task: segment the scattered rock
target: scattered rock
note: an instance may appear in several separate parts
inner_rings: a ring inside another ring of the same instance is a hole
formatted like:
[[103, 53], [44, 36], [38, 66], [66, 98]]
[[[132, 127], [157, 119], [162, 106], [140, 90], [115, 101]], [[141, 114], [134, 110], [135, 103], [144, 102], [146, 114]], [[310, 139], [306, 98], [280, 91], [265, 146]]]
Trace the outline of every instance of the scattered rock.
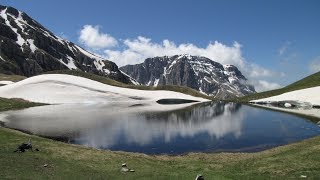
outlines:
[[121, 172], [128, 172], [129, 170], [129, 169], [126, 164], [127, 163], [123, 163], [121, 168]]
[[200, 174], [198, 174], [195, 180], [204, 180], [204, 177]]
[[13, 152], [26, 152], [24, 151], [29, 149], [32, 150], [32, 142], [30, 138], [27, 143], [23, 143], [17, 147], [17, 149]]
[[48, 164], [44, 164], [43, 167], [48, 167]]
[[121, 172], [135, 172], [135, 170], [131, 169], [128, 168], [126, 164], [127, 163], [123, 163], [121, 168]]

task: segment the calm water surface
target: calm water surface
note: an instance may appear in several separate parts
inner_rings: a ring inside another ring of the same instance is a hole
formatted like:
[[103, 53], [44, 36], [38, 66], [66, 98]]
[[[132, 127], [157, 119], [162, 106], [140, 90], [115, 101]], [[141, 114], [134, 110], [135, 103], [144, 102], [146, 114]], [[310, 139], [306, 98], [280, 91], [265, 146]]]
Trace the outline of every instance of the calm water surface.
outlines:
[[159, 112], [142, 104], [130, 105], [124, 103], [85, 105], [81, 104], [65, 105], [54, 105], [30, 108], [22, 110], [5, 112], [0, 114], [1, 125], [11, 128], [22, 130], [31, 133], [72, 143], [103, 149], [117, 150], [133, 152], [140, 152], [150, 154], [181, 154], [189, 152], [201, 152], [242, 151], [247, 152], [258, 151], [285, 144], [320, 135], [320, 127], [313, 123], [307, 120], [293, 115], [261, 109], [234, 103], [217, 103], [211, 102], [191, 106], [180, 110], [166, 111]]

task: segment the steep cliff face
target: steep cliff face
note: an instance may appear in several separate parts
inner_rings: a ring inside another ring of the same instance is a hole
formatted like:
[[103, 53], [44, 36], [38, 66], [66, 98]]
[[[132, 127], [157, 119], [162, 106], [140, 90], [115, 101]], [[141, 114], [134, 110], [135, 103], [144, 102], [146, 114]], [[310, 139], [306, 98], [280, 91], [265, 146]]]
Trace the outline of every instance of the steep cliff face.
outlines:
[[121, 67], [120, 69], [127, 74], [138, 81], [140, 83], [148, 86], [171, 85], [187, 86], [208, 95], [221, 99], [243, 96], [255, 92], [254, 86], [248, 84], [247, 80], [238, 69], [238, 68], [232, 65], [223, 65], [204, 57], [187, 55], [176, 55], [174, 56], [169, 56], [150, 58], [146, 59], [143, 63], [134, 65], [129, 65]]
[[58, 37], [31, 18], [25, 13], [17, 10], [11, 7], [1, 6], [0, 4], [0, 72], [2, 73], [23, 75], [28, 77], [48, 71], [70, 69], [75, 69], [108, 77], [121, 82], [127, 83], [131, 83], [130, 78], [119, 70], [116, 64], [110, 61], [101, 58], [88, 52], [71, 42]]

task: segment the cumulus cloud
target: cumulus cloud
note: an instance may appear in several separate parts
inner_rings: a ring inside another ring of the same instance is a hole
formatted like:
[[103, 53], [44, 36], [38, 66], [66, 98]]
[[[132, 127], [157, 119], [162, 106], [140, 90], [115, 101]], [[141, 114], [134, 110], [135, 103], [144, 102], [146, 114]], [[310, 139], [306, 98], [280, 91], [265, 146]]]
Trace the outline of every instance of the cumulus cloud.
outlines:
[[[196, 56], [203, 56], [213, 60], [222, 64], [231, 64], [237, 66], [244, 75], [249, 79], [254, 80], [258, 90], [261, 91], [280, 87], [280, 85], [275, 83], [270, 83], [261, 79], [269, 77], [283, 76], [285, 74], [272, 71], [253, 63], [248, 62], [242, 55], [242, 48], [241, 44], [235, 41], [232, 45], [227, 45], [217, 41], [211, 42], [205, 47], [200, 47], [190, 43], [185, 43], [177, 44], [170, 40], [166, 39], [160, 42], [154, 42], [150, 38], [139, 36], [133, 39], [126, 39], [118, 41], [110, 35], [99, 32], [99, 26], [85, 25], [81, 31], [79, 40], [88, 47], [98, 49], [99, 53], [103, 52], [102, 56], [105, 58], [114, 62], [119, 66], [130, 64], [135, 64], [143, 62], [147, 58], [159, 56], [169, 56], [183, 54], [188, 54]], [[119, 48], [109, 48], [119, 43]]]
[[261, 92], [271, 90], [278, 89], [282, 87], [281, 85], [276, 83], [270, 82], [263, 80], [260, 80], [251, 82], [254, 86], [256, 91], [259, 92]]
[[143, 62], [146, 58], [160, 56], [169, 56], [183, 54], [189, 54], [197, 56], [204, 56], [208, 58], [218, 62], [222, 64], [231, 64], [237, 66], [247, 77], [251, 78], [266, 77], [279, 76], [279, 73], [274, 72], [270, 70], [264, 68], [256, 64], [248, 63], [242, 55], [241, 46], [238, 42], [235, 42], [230, 46], [223, 44], [217, 41], [209, 43], [206, 47], [202, 48], [190, 43], [183, 43], [178, 45], [172, 41], [166, 39], [159, 43], [152, 42], [150, 38], [140, 36], [135, 39], [127, 39], [123, 41], [125, 49], [121, 50], [112, 50], [108, 49], [104, 51], [106, 58], [117, 63], [120, 66], [131, 64], [135, 64]]
[[283, 72], [276, 72], [262, 67], [256, 64], [252, 63], [250, 63], [246, 62], [245, 66], [241, 67], [240, 65], [240, 68], [248, 77], [253, 78], [270, 77], [284, 77], [286, 74]]
[[118, 44], [117, 40], [111, 36], [107, 34], [101, 33], [99, 29], [99, 26], [85, 25], [84, 25], [80, 32], [79, 41], [87, 47], [94, 49], [100, 49], [104, 48], [113, 47]]
[[320, 71], [320, 56], [316, 57], [314, 60], [313, 59], [309, 65], [309, 70], [314, 73]]
[[159, 43], [155, 43], [151, 41], [151, 39], [144, 37], [140, 36], [135, 39], [127, 39], [123, 41], [123, 45], [127, 48], [121, 51], [117, 50], [105, 50], [106, 56], [109, 59], [115, 62], [119, 65], [134, 64], [143, 62], [147, 57], [163, 56], [168, 55], [168, 56], [180, 54], [187, 54], [203, 56], [207, 57], [215, 61], [219, 62], [223, 64], [231, 64], [240, 66], [244, 66], [244, 59], [241, 53], [241, 46], [238, 42], [234, 42], [232, 46], [228, 46], [216, 41], [208, 44], [207, 47], [203, 48], [197, 46], [189, 43], [183, 43], [178, 45], [171, 41], [166, 39]]
[[269, 77], [276, 76], [278, 73], [272, 71], [264, 68], [260, 66], [259, 65], [246, 63], [246, 66], [242, 67], [244, 72], [248, 75], [247, 76], [254, 78], [257, 77]]

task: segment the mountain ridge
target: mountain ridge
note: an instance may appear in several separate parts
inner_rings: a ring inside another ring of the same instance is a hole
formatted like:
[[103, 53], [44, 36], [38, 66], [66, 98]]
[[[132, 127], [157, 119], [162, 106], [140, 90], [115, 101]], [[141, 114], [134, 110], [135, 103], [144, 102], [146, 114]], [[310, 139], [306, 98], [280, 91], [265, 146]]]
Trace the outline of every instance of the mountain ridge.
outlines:
[[0, 70], [2, 73], [11, 74], [23, 75], [28, 77], [40, 74], [44, 72], [56, 70], [76, 69], [78, 70], [108, 77], [115, 80], [125, 83], [134, 83], [134, 81], [120, 71], [115, 63], [104, 59], [93, 54], [85, 50], [79, 46], [67, 40], [65, 40], [55, 35], [25, 13], [9, 6], [4, 6], [0, 5]]

